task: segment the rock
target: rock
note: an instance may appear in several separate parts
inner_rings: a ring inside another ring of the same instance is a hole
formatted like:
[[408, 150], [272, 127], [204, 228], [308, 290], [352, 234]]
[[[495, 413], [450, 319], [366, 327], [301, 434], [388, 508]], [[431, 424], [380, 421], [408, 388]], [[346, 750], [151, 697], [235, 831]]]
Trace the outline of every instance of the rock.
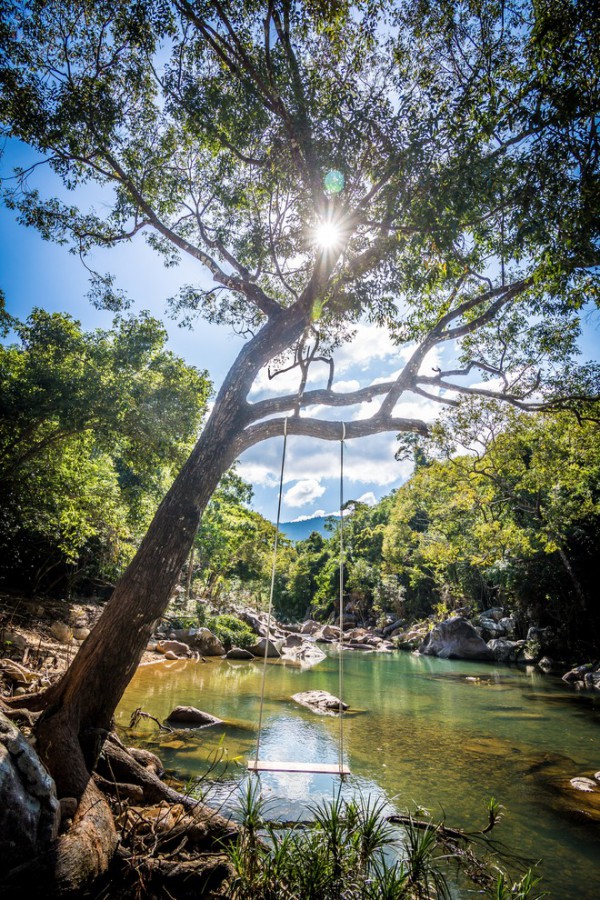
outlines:
[[237, 617], [246, 624], [257, 634], [265, 638], [267, 634], [267, 629], [266, 624], [264, 624], [256, 613], [248, 610], [241, 610], [235, 613]]
[[9, 650], [12, 648], [22, 651], [27, 647], [28, 643], [25, 637], [15, 631], [8, 629], [0, 629], [0, 644], [6, 645], [5, 650]]
[[263, 638], [248, 650], [256, 657], [264, 658], [265, 654], [265, 646], [267, 649], [266, 654], [267, 658], [279, 658], [280, 654], [277, 648], [273, 642], [269, 641], [265, 638]]
[[596, 671], [597, 672], [589, 672], [584, 675], [584, 683], [587, 688], [591, 688], [595, 689], [600, 690], [600, 672]]
[[164, 654], [165, 659], [168, 660], [173, 661], [181, 659], [182, 657], [178, 655], [178, 654], [171, 650], [167, 650]]
[[71, 629], [67, 624], [60, 622], [54, 622], [50, 628], [50, 632], [55, 639], [63, 643], [70, 643], [74, 634]]
[[300, 634], [288, 634], [283, 643], [283, 647], [287, 649], [287, 648], [298, 647], [302, 646], [305, 642]]
[[505, 634], [510, 635], [514, 634], [516, 628], [516, 624], [515, 619], [511, 616], [507, 617], [504, 617], [499, 620], [498, 625], [503, 628]]
[[313, 620], [308, 620], [301, 625], [300, 634], [307, 634], [311, 635], [320, 630], [321, 627], [320, 624]]
[[600, 790], [600, 785], [593, 779], [582, 776], [578, 776], [570, 779], [571, 786], [577, 790], [587, 792], [595, 792]]
[[168, 723], [180, 723], [188, 727], [206, 727], [223, 723], [223, 720], [213, 716], [194, 707], [190, 706], [177, 706], [169, 715], [167, 719]]
[[193, 638], [193, 646], [204, 656], [223, 656], [225, 653], [225, 649], [221, 641], [207, 628], [199, 628]]
[[482, 632], [482, 636], [485, 640], [489, 640], [491, 638], [499, 638], [505, 635], [505, 629], [497, 622], [493, 619], [481, 616], [479, 620], [479, 625]]
[[180, 641], [189, 645], [195, 636], [198, 629], [194, 628], [180, 628], [178, 629], [173, 629], [173, 631], [169, 633], [169, 638], [175, 640]]
[[[190, 652], [190, 647], [185, 643], [175, 640], [165, 640], [157, 642], [156, 647], [157, 651], [164, 654], [170, 659], [175, 659], [183, 657], [187, 657]], [[168, 657], [167, 654], [173, 654]]]
[[324, 625], [316, 632], [314, 632], [314, 637], [316, 641], [325, 642], [330, 642], [339, 641], [340, 634], [340, 630], [338, 627], [329, 625]]
[[6, 874], [14, 867], [28, 861], [46, 849], [49, 844], [57, 835], [60, 822], [60, 808], [53, 781], [30, 744], [10, 720], [0, 713], [0, 795], [2, 799], [0, 806], [0, 858], [2, 862], [2, 873]]
[[448, 659], [454, 658], [463, 659], [493, 659], [492, 652], [470, 623], [462, 617], [453, 617], [433, 626], [419, 650], [420, 654], [435, 656]]
[[305, 640], [300, 646], [287, 646], [283, 645], [281, 653], [283, 659], [289, 661], [298, 663], [303, 668], [307, 668], [312, 667], [326, 658], [326, 654], [314, 643]]
[[538, 662], [538, 666], [542, 671], [546, 673], [550, 672], [554, 668], [554, 664], [553, 660], [545, 656]]
[[91, 632], [87, 627], [78, 627], [73, 629], [73, 636], [77, 641], [82, 642], [88, 637]]
[[488, 641], [487, 645], [491, 652], [494, 659], [499, 662], [506, 662], [515, 661], [522, 643], [509, 640], [502, 638], [499, 638]]
[[492, 607], [480, 613], [480, 618], [490, 619], [496, 622], [498, 622], [504, 617], [505, 613], [503, 607]]
[[227, 659], [247, 660], [251, 660], [255, 658], [253, 654], [248, 650], [242, 648], [236, 647], [232, 647], [226, 654]]
[[345, 710], [350, 707], [331, 694], [325, 691], [319, 690], [311, 690], [293, 695], [292, 699], [301, 705], [320, 713], [332, 715], [339, 713], [340, 709]]
[[397, 630], [401, 628], [404, 624], [404, 619], [398, 619], [391, 623], [387, 625], [383, 628], [383, 632], [385, 636], [390, 636]]
[[574, 668], [563, 675], [562, 680], [569, 683], [583, 682], [585, 674], [592, 671], [592, 664], [586, 664]]

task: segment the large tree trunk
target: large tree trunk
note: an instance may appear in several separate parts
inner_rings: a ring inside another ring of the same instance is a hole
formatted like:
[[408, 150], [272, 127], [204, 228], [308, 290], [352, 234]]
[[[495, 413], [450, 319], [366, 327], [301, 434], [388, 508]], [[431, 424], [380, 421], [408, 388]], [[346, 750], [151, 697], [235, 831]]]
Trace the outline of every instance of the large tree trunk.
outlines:
[[195, 536], [201, 516], [221, 477], [234, 461], [240, 450], [239, 436], [250, 420], [250, 410], [246, 398], [259, 369], [298, 339], [310, 317], [312, 297], [308, 290], [305, 300], [268, 321], [243, 348], [223, 384], [210, 417], [193, 451], [162, 502], [136, 555], [116, 587], [101, 617], [60, 682], [49, 689], [44, 698], [44, 711], [37, 728], [38, 749], [57, 783], [58, 796], [81, 796], [83, 785], [55, 751], [66, 729], [81, 742], [89, 772], [93, 769], [105, 734], [109, 730], [114, 711], [141, 658], [156, 620], [164, 613]]
[[139, 662], [156, 621], [164, 612], [190, 548], [202, 513], [220, 478], [232, 462], [233, 426], [229, 431], [210, 429], [202, 435], [191, 456], [162, 503], [136, 556], [116, 588], [98, 623], [83, 645], [62, 680], [46, 693], [44, 710], [36, 730], [39, 752], [57, 782], [58, 795], [80, 797], [84, 786], [69, 762], [70, 752], [60, 746], [75, 734], [82, 746], [88, 771], [92, 770], [116, 707]]
[[269, 320], [253, 339], [244, 347], [222, 386], [211, 415], [191, 455], [162, 502], [137, 553], [115, 589], [103, 613], [62, 679], [38, 698], [12, 702], [32, 710], [43, 710], [35, 728], [38, 753], [56, 782], [58, 798], [75, 798], [79, 805], [73, 825], [43, 861], [50, 880], [43, 887], [48, 895], [72, 896], [106, 870], [116, 845], [115, 824], [107, 803], [92, 779], [92, 773], [110, 728], [114, 711], [140, 660], [157, 619], [164, 613], [193, 541], [202, 514], [223, 473], [229, 468], [245, 444], [240, 436], [252, 418], [246, 398], [258, 370], [300, 336], [310, 315], [312, 300], [308, 293], [305, 302]]

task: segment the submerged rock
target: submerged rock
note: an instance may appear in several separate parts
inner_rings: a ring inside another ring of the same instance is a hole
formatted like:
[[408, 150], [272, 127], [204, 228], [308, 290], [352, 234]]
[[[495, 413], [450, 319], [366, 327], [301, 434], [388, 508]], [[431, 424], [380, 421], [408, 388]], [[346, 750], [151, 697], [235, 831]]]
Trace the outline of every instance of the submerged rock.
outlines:
[[178, 706], [168, 715], [167, 722], [172, 723], [180, 723], [189, 727], [206, 727], [219, 724], [224, 724], [222, 720], [196, 708], [191, 706]]
[[471, 624], [465, 619], [461, 617], [453, 617], [433, 626], [425, 639], [419, 651], [422, 654], [448, 659], [454, 658], [463, 659], [493, 659], [492, 652]]
[[339, 713], [340, 709], [345, 710], [349, 708], [347, 704], [328, 692], [320, 690], [311, 690], [293, 695], [292, 699], [296, 702], [316, 712], [331, 715]]

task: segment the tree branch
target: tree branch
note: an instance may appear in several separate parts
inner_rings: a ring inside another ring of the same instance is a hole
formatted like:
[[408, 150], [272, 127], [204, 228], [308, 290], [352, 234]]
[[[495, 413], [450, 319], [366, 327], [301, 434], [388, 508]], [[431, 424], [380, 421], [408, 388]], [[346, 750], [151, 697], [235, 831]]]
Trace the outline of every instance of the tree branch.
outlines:
[[147, 217], [149, 221], [157, 231], [169, 240], [176, 246], [199, 261], [208, 268], [216, 281], [229, 289], [242, 294], [251, 302], [265, 315], [269, 317], [281, 311], [280, 305], [261, 290], [258, 285], [238, 277], [228, 275], [221, 269], [213, 258], [196, 246], [191, 244], [166, 225], [157, 215], [152, 207], [112, 154], [106, 150], [102, 152], [120, 182]]
[[[371, 418], [346, 422], [336, 422], [296, 417], [287, 418], [287, 435], [307, 436], [329, 441], [338, 441], [343, 438], [345, 426], [345, 439], [359, 438], [384, 432], [414, 432], [427, 437], [428, 427], [424, 421], [416, 419], [385, 417], [378, 414]], [[270, 438], [283, 435], [286, 418], [276, 418], [253, 425], [240, 432], [234, 442], [236, 456], [258, 443]]]

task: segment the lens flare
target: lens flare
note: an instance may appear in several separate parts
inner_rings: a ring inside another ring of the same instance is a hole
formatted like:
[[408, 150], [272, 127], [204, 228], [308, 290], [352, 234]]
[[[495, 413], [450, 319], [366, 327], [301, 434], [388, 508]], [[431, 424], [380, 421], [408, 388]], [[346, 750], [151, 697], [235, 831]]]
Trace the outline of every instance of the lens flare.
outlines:
[[322, 222], [315, 228], [315, 242], [323, 249], [330, 249], [336, 246], [341, 241], [341, 235], [339, 227], [333, 222], [328, 220]]

